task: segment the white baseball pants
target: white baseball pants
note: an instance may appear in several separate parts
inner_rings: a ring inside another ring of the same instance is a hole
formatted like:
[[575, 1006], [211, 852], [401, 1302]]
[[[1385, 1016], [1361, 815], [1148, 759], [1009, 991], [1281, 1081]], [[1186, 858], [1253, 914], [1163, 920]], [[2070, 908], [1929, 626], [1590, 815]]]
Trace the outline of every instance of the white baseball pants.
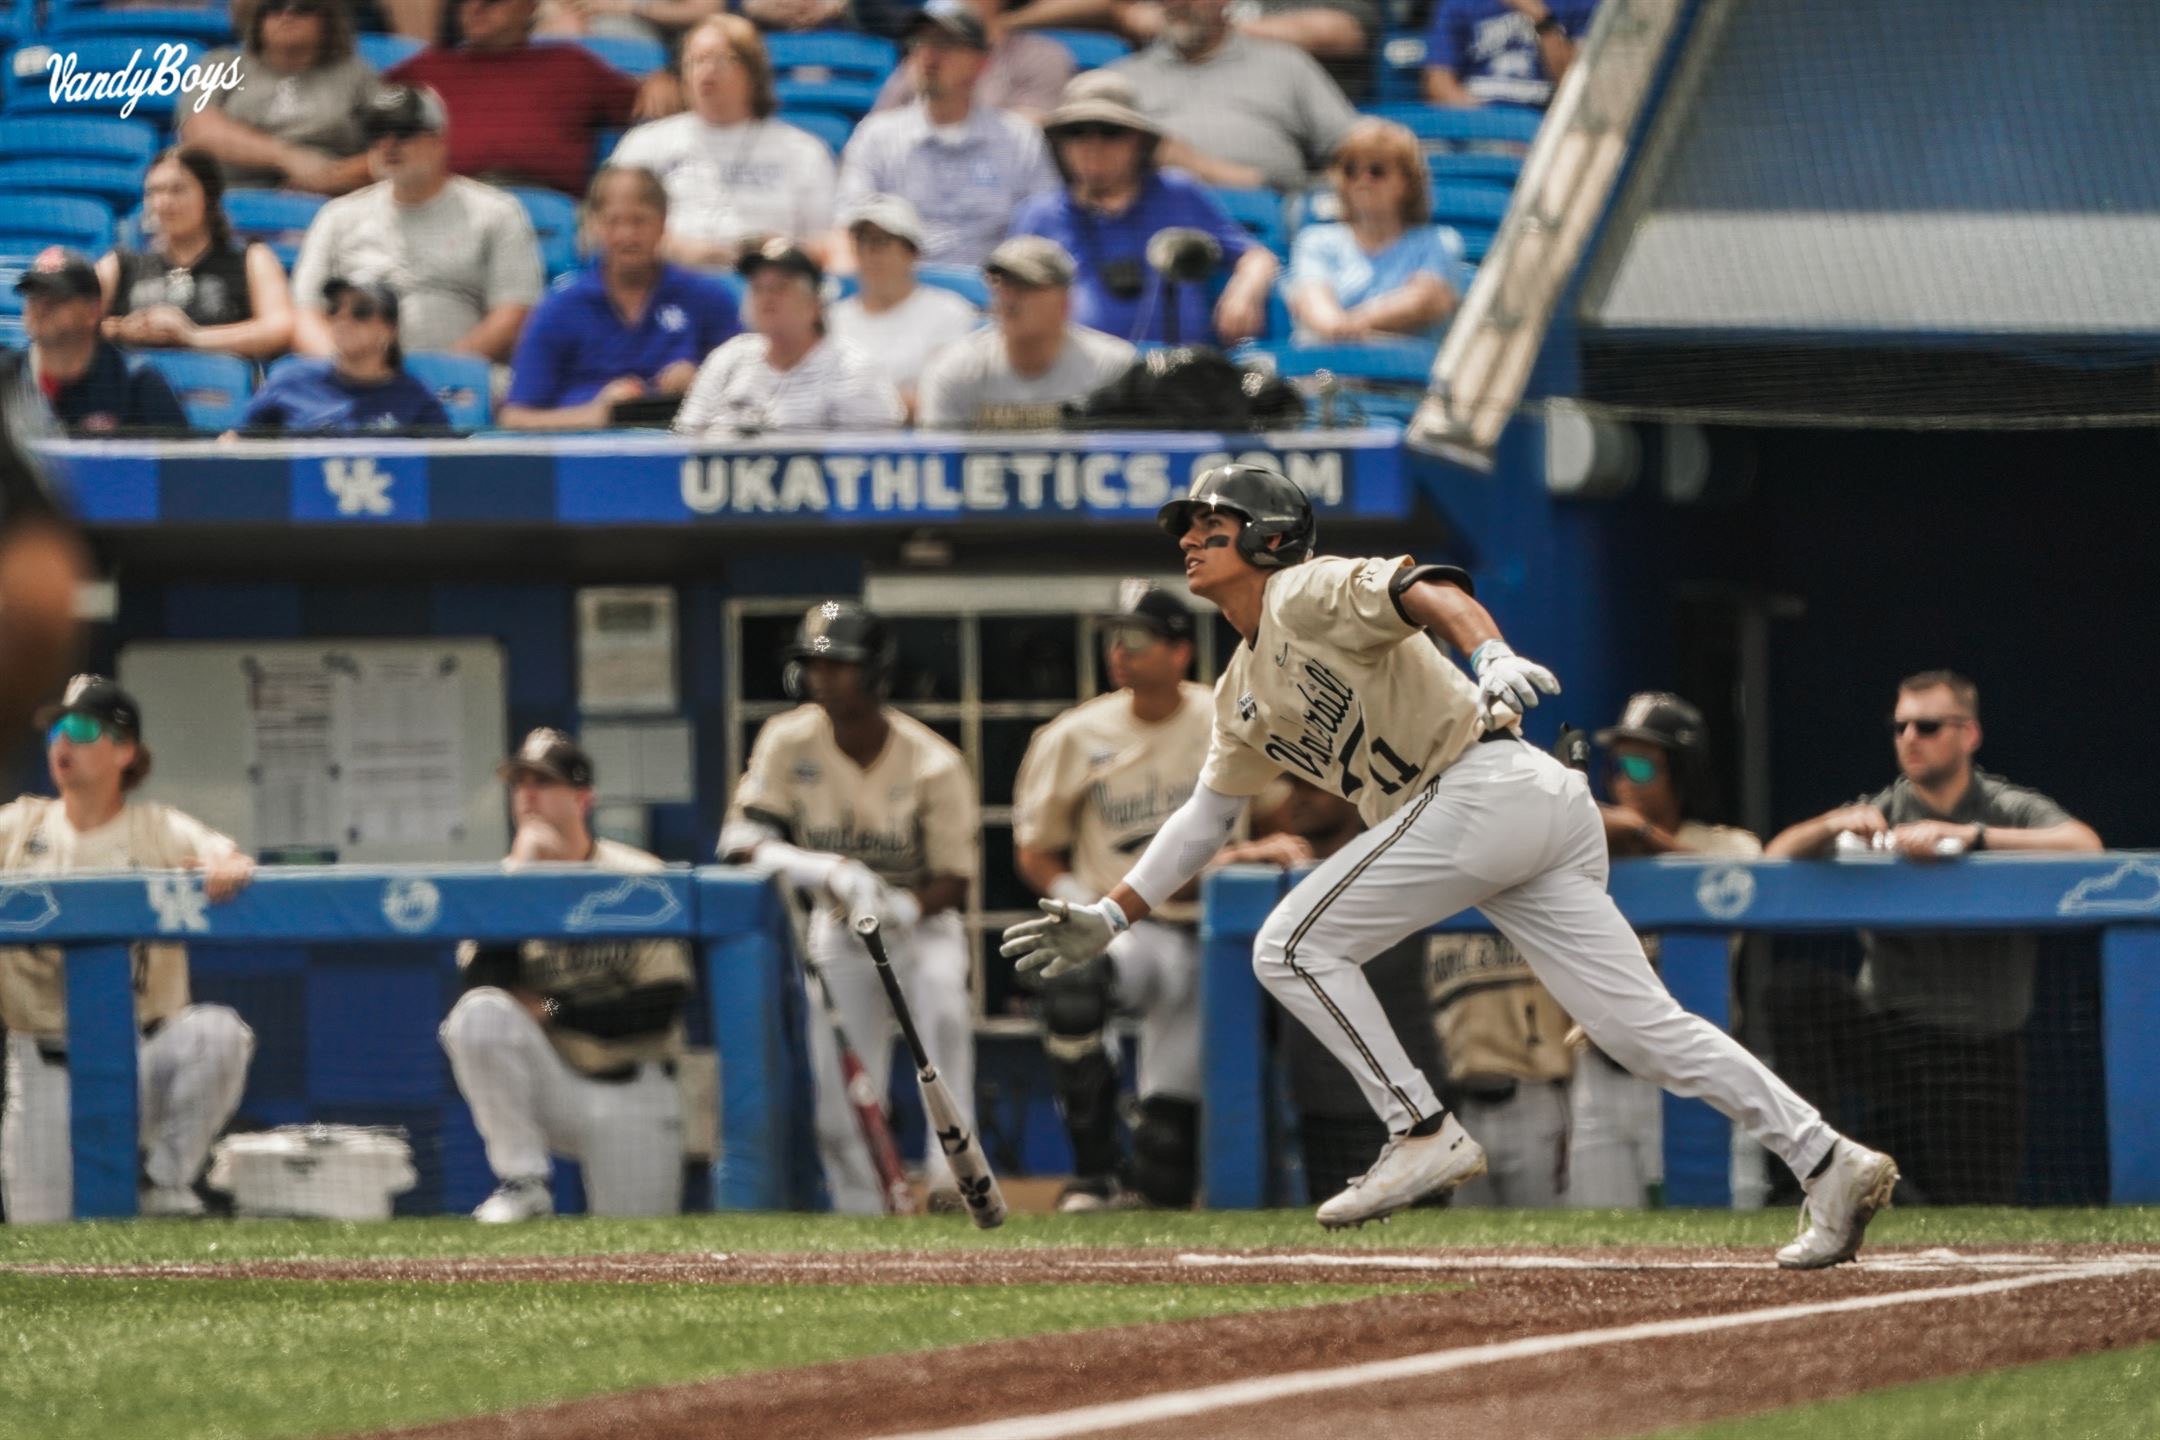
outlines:
[[1591, 1209], [1639, 1209], [1647, 1205], [1650, 1187], [1663, 1181], [1662, 1097], [1657, 1087], [1631, 1075], [1600, 1055], [1586, 1054], [1579, 1058], [1572, 1084], [1574, 1127], [1570, 1146], [1568, 1207]]
[[[948, 911], [922, 921], [910, 931], [884, 930], [885, 944], [922, 1043], [971, 1127], [975, 1127], [975, 1062], [969, 956], [960, 917]], [[874, 964], [860, 939], [821, 909], [813, 916], [809, 938], [810, 959], [822, 972], [850, 1041], [863, 1063], [880, 1104], [887, 1103], [898, 1026]], [[883, 1214], [884, 1204], [876, 1169], [846, 1094], [836, 1043], [814, 992], [809, 1009], [811, 1068], [816, 1090], [815, 1129], [834, 1211], [851, 1214]], [[934, 1135], [926, 1135], [924, 1172], [932, 1185], [952, 1185], [951, 1173]]]
[[[146, 1170], [153, 1185], [176, 1189], [187, 1188], [202, 1171], [213, 1142], [238, 1108], [254, 1048], [254, 1034], [234, 1010], [220, 1005], [191, 1005], [180, 1010], [137, 1048], [140, 1129]], [[0, 1115], [0, 1182], [10, 1223], [55, 1223], [72, 1218], [73, 1190], [69, 1069], [42, 1056], [32, 1036], [12, 1033], [7, 1036], [7, 1093], [4, 1115]]]
[[1139, 1054], [1135, 1075], [1136, 1093], [1142, 1098], [1161, 1096], [1198, 1102], [1202, 1091], [1197, 980], [1200, 944], [1195, 930], [1143, 919], [1114, 941], [1107, 954], [1115, 976], [1115, 998], [1118, 1011], [1137, 1018]]
[[1514, 1095], [1500, 1102], [1466, 1098], [1458, 1109], [1458, 1119], [1487, 1152], [1488, 1170], [1455, 1190], [1452, 1204], [1471, 1207], [1552, 1208], [1561, 1204], [1564, 1190], [1570, 1181], [1569, 1162], [1570, 1109], [1566, 1081], [1521, 1081]]
[[1401, 1133], [1442, 1108], [1427, 1078], [1411, 1065], [1359, 967], [1398, 940], [1465, 909], [1476, 907], [1521, 951], [1539, 980], [1603, 1050], [1631, 1072], [1678, 1095], [1704, 1099], [1804, 1177], [1825, 1157], [1836, 1137], [1818, 1113], [1729, 1035], [1680, 1007], [1654, 974], [1634, 933], [1606, 892], [1609, 850], [1586, 778], [1527, 743], [1509, 739], [1476, 745], [1388, 821], [1366, 832], [1307, 876], [1271, 914], [1256, 942], [1254, 968], [1265, 987], [1347, 1067], [1391, 1132]]
[[533, 1016], [507, 991], [486, 985], [466, 992], [455, 1004], [438, 1032], [457, 1083], [482, 1138], [490, 1168], [499, 1180], [549, 1176], [551, 1153], [579, 1161], [589, 1214], [613, 1216], [673, 1215], [679, 1212], [683, 1182], [684, 1145], [681, 1100], [675, 1079], [657, 1063], [642, 1064], [634, 1078], [612, 1083], [587, 1077], [564, 1061]]

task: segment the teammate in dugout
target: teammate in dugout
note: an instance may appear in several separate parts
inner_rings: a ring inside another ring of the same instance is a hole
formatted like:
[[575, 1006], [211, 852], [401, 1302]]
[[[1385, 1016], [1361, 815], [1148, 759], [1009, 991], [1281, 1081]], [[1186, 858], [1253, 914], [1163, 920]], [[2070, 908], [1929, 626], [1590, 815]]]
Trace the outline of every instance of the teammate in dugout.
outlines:
[[[1309, 497], [1279, 472], [1235, 463], [1206, 471], [1158, 516], [1183, 553], [1189, 589], [1216, 604], [1244, 639], [1216, 684], [1214, 733], [1198, 787], [1106, 899], [1092, 906], [1048, 898], [1042, 916], [1007, 929], [1004, 953], [1051, 978], [1088, 961], [1186, 883], [1227, 834], [1243, 802], [1279, 773], [1295, 771], [1358, 805], [1370, 828], [1301, 881], [1261, 929], [1253, 965], [1264, 986], [1353, 1072], [1392, 1134], [1373, 1167], [1317, 1211], [1329, 1228], [1375, 1220], [1483, 1172], [1486, 1157], [1407, 1059], [1359, 966], [1395, 940], [1475, 905], [1525, 954], [1542, 983], [1609, 1055], [1676, 1093], [1705, 1099], [1792, 1166], [1806, 1188], [1801, 1236], [1777, 1253], [1786, 1268], [1817, 1268], [1850, 1259], [1897, 1179], [1893, 1161], [1840, 1135], [1732, 1038], [1681, 1008], [1656, 980], [1629, 925], [1605, 891], [1608, 863], [1603, 825], [1584, 777], [1522, 741], [1508, 721], [1560, 687], [1550, 672], [1514, 654], [1458, 569], [1397, 559], [1314, 558], [1315, 522]], [[1474, 682], [1444, 656], [1432, 636], [1469, 655]]]
[[[675, 1076], [683, 1041], [680, 1013], [692, 994], [694, 970], [681, 940], [623, 939], [461, 945], [459, 955], [464, 991], [439, 1030], [455, 1079], [479, 1131], [498, 1187], [472, 1213], [482, 1223], [507, 1223], [551, 1215], [550, 1154], [580, 1161], [589, 1213], [613, 1216], [673, 1215], [681, 1208], [684, 1147], [682, 1104]], [[515, 831], [506, 867], [565, 862], [630, 874], [660, 871], [664, 862], [644, 851], [590, 834], [595, 775], [588, 754], [561, 730], [536, 728], [497, 770], [508, 789]]]
[[[1196, 1191], [1200, 1080], [1197, 903], [1182, 892], [1117, 939], [1105, 956], [1045, 983], [1039, 1005], [1057, 1097], [1074, 1153], [1076, 1176], [1059, 1198], [1058, 1210], [1071, 1213], [1124, 1207], [1134, 1199], [1166, 1207], [1189, 1207]], [[1040, 894], [1080, 904], [1096, 902], [1117, 882], [1130, 860], [1193, 792], [1213, 726], [1207, 689], [1186, 679], [1193, 660], [1194, 615], [1187, 602], [1138, 580], [1123, 583], [1118, 611], [1103, 617], [1105, 668], [1115, 690], [1068, 710], [1035, 733], [1014, 785], [1015, 861], [1020, 877]], [[1121, 1153], [1116, 1122], [1120, 1083], [1105, 1031], [1114, 1011], [1139, 1019], [1138, 1115], [1129, 1162]], [[1313, 858], [1309, 844], [1286, 834], [1225, 848], [1216, 862], [1302, 863]]]
[[[853, 916], [876, 915], [924, 1045], [974, 1126], [974, 1060], [968, 954], [960, 912], [977, 869], [980, 826], [976, 788], [959, 751], [926, 726], [885, 703], [897, 661], [897, 643], [883, 621], [853, 602], [827, 601], [809, 608], [784, 656], [783, 686], [790, 697], [810, 702], [768, 720], [759, 732], [721, 834], [721, 859], [771, 868], [795, 887], [823, 898], [809, 929], [810, 960], [820, 968], [882, 1104], [891, 1072], [892, 1016], [870, 957], [847, 923]], [[874, 1215], [885, 1209], [876, 1169], [851, 1110], [830, 1025], [809, 1025], [818, 1146], [835, 1210]], [[932, 1209], [959, 1209], [962, 1204], [936, 1139], [927, 1136], [926, 1166]]]
[[[37, 713], [58, 798], [26, 795], [0, 809], [0, 871], [10, 878], [92, 871], [200, 869], [204, 896], [225, 901], [249, 883], [255, 866], [232, 840], [171, 807], [130, 798], [152, 768], [139, 706], [129, 694], [102, 675], [77, 675], [60, 700]], [[191, 1004], [186, 947], [172, 942], [144, 941], [132, 946], [137, 1019], [142, 1153], [139, 1212], [153, 1216], [201, 1215], [205, 1205], [194, 1189], [213, 1141], [239, 1105], [255, 1038], [236, 1012], [225, 1006]], [[0, 1022], [7, 1030], [6, 1109], [0, 1120], [0, 1187], [12, 1223], [55, 1222], [70, 1219], [73, 1203], [69, 1063], [63, 950], [57, 946], [0, 948]]]

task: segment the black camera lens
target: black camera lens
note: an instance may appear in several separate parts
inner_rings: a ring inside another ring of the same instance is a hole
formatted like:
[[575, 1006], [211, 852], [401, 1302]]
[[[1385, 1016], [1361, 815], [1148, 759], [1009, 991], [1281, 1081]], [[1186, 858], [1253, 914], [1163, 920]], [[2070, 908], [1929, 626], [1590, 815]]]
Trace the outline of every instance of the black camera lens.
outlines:
[[1103, 262], [1100, 268], [1103, 285], [1116, 299], [1128, 301], [1137, 299], [1144, 289], [1145, 272], [1141, 261], [1130, 257]]

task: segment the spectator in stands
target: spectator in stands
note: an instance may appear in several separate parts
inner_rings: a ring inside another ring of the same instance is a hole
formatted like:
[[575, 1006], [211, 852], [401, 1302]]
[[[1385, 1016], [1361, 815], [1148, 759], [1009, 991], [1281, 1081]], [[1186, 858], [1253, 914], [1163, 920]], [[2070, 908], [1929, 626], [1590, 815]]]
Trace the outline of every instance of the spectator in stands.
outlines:
[[431, 87], [441, 96], [453, 123], [449, 167], [459, 174], [504, 186], [532, 185], [581, 194], [593, 165], [597, 131], [629, 124], [637, 113], [641, 85], [579, 45], [532, 43], [538, 0], [457, 0], [445, 12], [440, 43], [394, 66], [384, 78], [399, 84]]
[[[1189, 344], [1212, 335], [1226, 345], [1261, 333], [1269, 289], [1279, 269], [1274, 257], [1231, 218], [1200, 183], [1157, 167], [1162, 130], [1132, 107], [1130, 86], [1115, 72], [1093, 71], [1076, 76], [1045, 126], [1067, 186], [1026, 203], [1014, 217], [1013, 233], [1044, 235], [1059, 242], [1077, 260], [1072, 317], [1081, 325], [1139, 343], [1166, 340], [1174, 323], [1178, 337]], [[1148, 241], [1170, 226], [1202, 229], [1219, 244], [1230, 275], [1211, 311], [1201, 286], [1179, 286], [1174, 309], [1163, 301], [1164, 282], [1146, 261]]]
[[648, 39], [667, 43], [724, 9], [722, 0], [541, 0], [538, 33], [553, 36], [613, 36]]
[[923, 379], [919, 423], [928, 429], [1056, 429], [1062, 404], [1080, 400], [1126, 371], [1137, 352], [1129, 342], [1071, 323], [1071, 288], [1076, 271], [1072, 256], [1056, 240], [1027, 234], [1006, 240], [983, 266], [991, 286], [994, 324], [945, 348], [933, 359]]
[[830, 150], [813, 135], [772, 118], [776, 106], [771, 63], [756, 27], [739, 15], [722, 15], [697, 25], [685, 38], [680, 62], [689, 111], [631, 129], [611, 156], [611, 163], [648, 169], [660, 177], [671, 198], [666, 255], [679, 263], [701, 269], [732, 269], [743, 251], [778, 236], [820, 253], [832, 225], [835, 169]]
[[355, 53], [352, 17], [341, 0], [235, 0], [233, 21], [243, 46], [214, 52], [203, 61], [205, 75], [237, 57], [242, 80], [236, 89], [211, 88], [206, 102], [199, 93], [182, 103], [178, 115], [181, 144], [213, 154], [224, 168], [226, 184], [235, 188], [282, 188], [328, 195], [348, 193], [370, 179], [360, 115], [376, 83], [373, 69]]
[[102, 329], [106, 338], [127, 346], [199, 349], [261, 360], [288, 350], [293, 332], [292, 301], [284, 269], [266, 244], [235, 244], [222, 205], [224, 182], [220, 166], [206, 151], [169, 148], [154, 160], [145, 174], [143, 212], [156, 242], [152, 250], [117, 248], [96, 262], [107, 313]]
[[1423, 80], [1426, 97], [1435, 103], [1460, 109], [1498, 103], [1543, 110], [1574, 59], [1576, 41], [1587, 31], [1596, 0], [1458, 0], [1438, 0], [1427, 33]]
[[26, 298], [23, 316], [27, 349], [0, 351], [0, 384], [29, 384], [42, 394], [55, 419], [73, 431], [94, 434], [141, 428], [184, 431], [188, 423], [181, 404], [164, 378], [148, 365], [131, 366], [119, 350], [100, 336], [102, 294], [97, 272], [88, 257], [55, 245], [39, 253], [14, 287]]
[[[1876, 1138], [1895, 1144], [1903, 1174], [1919, 1204], [2011, 1204], [2023, 1158], [2025, 1129], [2025, 1023], [2032, 1009], [2037, 941], [2031, 934], [1867, 933], [1862, 937], [1866, 957], [1855, 985], [1817, 966], [1780, 964], [1772, 975], [1772, 1044], [1779, 1069], [1801, 1093], [1832, 1114], [1840, 1082], [1857, 1082], [1880, 1117]], [[2090, 852], [2103, 848], [2099, 836], [2048, 796], [1998, 779], [1973, 763], [1982, 739], [1976, 684], [1952, 671], [1922, 671], [1901, 682], [1890, 722], [1900, 777], [1876, 794], [1787, 828], [1767, 845], [1769, 857], [1806, 858], [1829, 854], [1845, 834], [1919, 864], [1981, 851]]]
[[913, 412], [917, 383], [934, 353], [978, 328], [984, 317], [968, 300], [948, 289], [920, 283], [915, 270], [922, 243], [922, 223], [912, 204], [898, 196], [871, 194], [855, 204], [845, 217], [860, 286], [857, 294], [827, 308], [827, 323], [830, 336], [852, 348], [896, 387]]
[[[989, 58], [974, 87], [974, 102], [987, 108], [1011, 111], [1038, 125], [1057, 102], [1075, 67], [1069, 51], [1056, 40], [1001, 24], [1001, 0], [965, 0], [982, 22], [990, 41]], [[903, 65], [888, 77], [878, 96], [873, 113], [903, 107], [916, 100], [918, 92], [915, 67]]]
[[838, 194], [843, 208], [875, 192], [909, 199], [925, 222], [921, 256], [926, 264], [979, 266], [1009, 229], [1015, 209], [1031, 196], [1055, 189], [1059, 181], [1040, 128], [1019, 116], [976, 103], [973, 91], [989, 60], [989, 43], [980, 16], [963, 0], [930, 0], [908, 29], [908, 65], [915, 77], [919, 96], [910, 106], [867, 117], [858, 127], [842, 155]]
[[745, 257], [740, 268], [748, 283], [748, 317], [754, 330], [724, 343], [703, 363], [673, 424], [676, 432], [697, 437], [742, 435], [778, 431], [877, 429], [901, 425], [905, 412], [897, 391], [850, 347], [826, 337], [821, 305], [822, 269], [805, 250], [776, 238]]
[[1137, 107], [1157, 123], [1165, 134], [1159, 163], [1187, 171], [1208, 184], [1232, 188], [1271, 187], [1280, 191], [1298, 190], [1331, 157], [1358, 116], [1342, 92], [1310, 55], [1292, 45], [1233, 32], [1224, 13], [1229, 0], [1165, 0], [1162, 39], [1109, 67], [1132, 83]]
[[[229, 899], [250, 884], [255, 865], [229, 838], [170, 806], [140, 799], [135, 793], [152, 767], [139, 704], [103, 675], [77, 675], [57, 703], [37, 713], [55, 796], [25, 795], [0, 808], [0, 873], [16, 884], [82, 871], [195, 869], [201, 877], [201, 895], [215, 904]], [[130, 946], [134, 1017], [142, 1037], [133, 1065], [140, 1102], [138, 1208], [144, 1216], [201, 1216], [206, 1209], [195, 1189], [214, 1141], [240, 1103], [255, 1039], [248, 1026], [226, 1005], [190, 1004], [187, 950], [170, 939], [148, 939]], [[74, 1218], [67, 959], [60, 946], [0, 949], [0, 1021], [6, 1031], [7, 1077], [4, 1118], [0, 1118], [0, 1183], [9, 1224], [62, 1222]], [[136, 1121], [112, 1137], [131, 1161]]]
[[740, 331], [733, 293], [719, 281], [678, 267], [661, 259], [668, 209], [667, 190], [649, 170], [610, 164], [594, 175], [585, 203], [585, 225], [599, 252], [595, 262], [543, 298], [525, 328], [512, 363], [513, 377], [500, 422], [508, 429], [600, 429], [612, 423], [617, 404], [684, 394], [704, 357]]
[[292, 277], [300, 302], [295, 325], [295, 350], [324, 358], [335, 353], [324, 314], [314, 303], [331, 277], [387, 282], [413, 316], [402, 336], [415, 351], [447, 351], [507, 362], [527, 314], [541, 293], [542, 271], [537, 242], [525, 211], [515, 198], [477, 181], [448, 173], [445, 114], [440, 99], [423, 87], [386, 86], [370, 101], [366, 121], [378, 184], [326, 204], [307, 232]]
[[323, 296], [334, 353], [330, 359], [300, 361], [280, 368], [248, 403], [238, 428], [251, 433], [319, 433], [449, 428], [450, 420], [436, 393], [404, 369], [399, 337], [399, 303], [397, 293], [382, 282], [356, 283], [336, 277], [324, 285]]
[[1313, 56], [1347, 97], [1362, 100], [1372, 94], [1374, 57], [1383, 29], [1380, 7], [1371, 0], [1232, 0], [1227, 14], [1235, 31], [1242, 36], [1290, 44]]
[[1439, 339], [1467, 283], [1445, 232], [1431, 224], [1430, 178], [1415, 135], [1399, 123], [1368, 117], [1354, 125], [1337, 151], [1331, 174], [1344, 219], [1338, 223], [1306, 225], [1293, 240], [1286, 291], [1289, 308], [1304, 336], [1338, 342], [1385, 338]]

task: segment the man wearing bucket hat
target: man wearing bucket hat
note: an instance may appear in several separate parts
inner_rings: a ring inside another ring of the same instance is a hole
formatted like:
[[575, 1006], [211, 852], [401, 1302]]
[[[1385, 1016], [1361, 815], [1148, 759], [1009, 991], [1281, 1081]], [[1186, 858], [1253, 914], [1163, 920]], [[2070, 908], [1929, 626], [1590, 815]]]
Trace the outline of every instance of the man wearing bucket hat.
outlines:
[[[1275, 257], [1233, 221], [1203, 185], [1181, 173], [1161, 171], [1156, 160], [1164, 131], [1134, 106], [1130, 84], [1114, 72], [1094, 71], [1076, 76], [1044, 126], [1066, 186], [1028, 201], [1013, 218], [1013, 233], [1039, 235], [1057, 241], [1076, 259], [1072, 316], [1078, 323], [1137, 343], [1213, 336], [1226, 345], [1258, 334], [1264, 325], [1268, 292], [1279, 269]], [[1217, 244], [1229, 277], [1210, 312], [1203, 285], [1180, 285], [1174, 288], [1147, 262], [1148, 242], [1164, 229], [1201, 230]]]
[[[138, 703], [107, 677], [85, 674], [71, 679], [60, 701], [37, 712], [57, 798], [26, 795], [0, 809], [0, 871], [14, 881], [86, 870], [198, 870], [201, 894], [213, 903], [231, 897], [250, 882], [254, 863], [230, 839], [170, 806], [130, 798], [152, 768]], [[147, 1215], [200, 1215], [205, 1207], [194, 1190], [214, 1140], [239, 1104], [254, 1043], [253, 1033], [230, 1007], [190, 1003], [187, 951], [176, 943], [144, 941], [132, 946], [142, 1103], [141, 1212]], [[11, 1224], [69, 1220], [73, 1209], [70, 1087], [64, 951], [48, 945], [0, 948], [0, 1019], [7, 1031], [7, 1096], [0, 1127], [0, 1187]], [[195, 881], [179, 881], [177, 893], [194, 892]]]
[[990, 256], [983, 269], [991, 285], [993, 324], [948, 346], [932, 361], [923, 381], [919, 422], [927, 428], [983, 429], [1056, 429], [1061, 404], [1077, 402], [1126, 371], [1136, 352], [1130, 343], [1071, 322], [1071, 289], [1076, 271], [1072, 257], [1054, 240], [1028, 234], [1007, 239]]

